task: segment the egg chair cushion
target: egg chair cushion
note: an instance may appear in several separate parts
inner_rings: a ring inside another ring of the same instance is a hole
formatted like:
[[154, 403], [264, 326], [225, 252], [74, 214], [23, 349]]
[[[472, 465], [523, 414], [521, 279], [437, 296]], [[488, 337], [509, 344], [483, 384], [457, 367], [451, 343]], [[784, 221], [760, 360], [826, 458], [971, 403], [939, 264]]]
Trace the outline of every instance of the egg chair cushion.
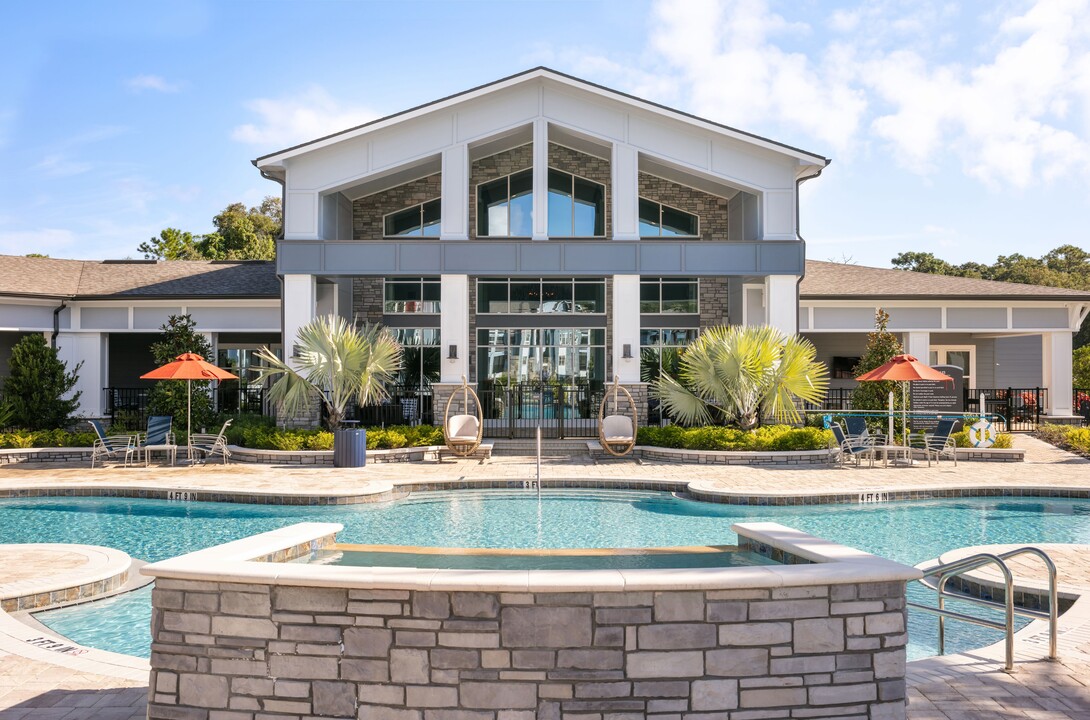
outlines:
[[478, 437], [480, 427], [478, 418], [473, 415], [455, 415], [448, 419], [446, 428], [448, 440], [452, 441], [471, 442], [476, 442]]
[[632, 421], [630, 417], [621, 415], [611, 415], [605, 417], [602, 422], [602, 436], [606, 442], [613, 443], [625, 443], [633, 441], [634, 437]]

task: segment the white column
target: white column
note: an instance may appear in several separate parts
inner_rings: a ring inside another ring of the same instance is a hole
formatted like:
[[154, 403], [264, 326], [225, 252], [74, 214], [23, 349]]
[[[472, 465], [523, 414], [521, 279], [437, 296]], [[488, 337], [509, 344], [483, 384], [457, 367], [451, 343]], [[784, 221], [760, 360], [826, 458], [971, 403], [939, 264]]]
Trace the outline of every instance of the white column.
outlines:
[[785, 334], [792, 335], [797, 333], [797, 323], [798, 301], [797, 290], [798, 276], [792, 275], [771, 275], [766, 277], [765, 288], [766, 324], [775, 327]]
[[445, 240], [468, 240], [469, 165], [467, 144], [462, 143], [446, 149], [442, 152], [441, 199], [441, 226], [440, 239]]
[[612, 227], [614, 240], [639, 240], [638, 179], [638, 151], [630, 145], [615, 143], [612, 149], [611, 176], [612, 194]]
[[106, 358], [109, 333], [82, 333], [60, 332], [57, 338], [58, 358], [65, 363], [67, 371], [72, 371], [80, 362], [84, 363], [78, 372], [78, 380], [72, 391], [81, 393], [78, 407], [75, 413], [77, 416], [98, 418], [104, 415], [103, 399], [103, 389], [106, 385]]
[[1048, 390], [1048, 399], [1044, 414], [1054, 417], [1070, 417], [1074, 415], [1072, 402], [1073, 382], [1072, 367], [1073, 335], [1071, 331], [1042, 333], [1042, 383]]
[[[640, 379], [639, 345], [640, 331], [640, 275], [614, 275], [612, 292], [613, 324], [612, 332], [613, 344], [613, 371], [622, 383], [638, 383]], [[624, 345], [629, 345], [630, 358], [624, 358]], [[613, 378], [606, 378], [607, 382], [611, 382]]]
[[317, 292], [315, 276], [308, 274], [285, 274], [283, 280], [283, 323], [282, 334], [285, 361], [292, 363], [293, 349], [297, 341], [299, 329], [314, 319], [317, 313]]
[[546, 240], [548, 236], [548, 128], [547, 121], [543, 118], [539, 118], [534, 121], [533, 130], [533, 240]]
[[[440, 321], [441, 349], [441, 362], [440, 383], [461, 383], [463, 374], [468, 377], [469, 285], [468, 275], [460, 274], [443, 274], [441, 278], [441, 317]], [[453, 360], [449, 358], [451, 346], [455, 346], [457, 358]]]
[[930, 332], [906, 332], [904, 335], [904, 348], [906, 353], [915, 357], [921, 362], [925, 364], [929, 364], [930, 350]]

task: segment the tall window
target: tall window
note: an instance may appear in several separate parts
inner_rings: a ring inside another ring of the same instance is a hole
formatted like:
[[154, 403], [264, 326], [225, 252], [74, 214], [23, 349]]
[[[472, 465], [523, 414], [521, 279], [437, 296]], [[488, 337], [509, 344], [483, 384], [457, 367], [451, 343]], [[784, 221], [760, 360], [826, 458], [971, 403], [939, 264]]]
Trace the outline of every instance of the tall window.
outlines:
[[592, 237], [605, 235], [605, 186], [558, 170], [548, 169], [548, 213], [549, 225], [548, 234], [552, 237]]
[[532, 169], [527, 169], [499, 179], [478, 185], [478, 237], [530, 237], [532, 233], [532, 212], [533, 208], [532, 185]]
[[693, 279], [677, 278], [652, 278], [641, 278], [640, 295], [640, 312], [648, 314], [671, 313], [698, 313], [698, 281]]
[[477, 312], [483, 314], [558, 313], [605, 313], [605, 282], [602, 278], [583, 279], [561, 278], [491, 279], [483, 278], [478, 280], [478, 295]]
[[440, 303], [440, 280], [436, 278], [404, 278], [395, 280], [385, 280], [384, 285], [384, 313], [437, 313], [441, 312]]
[[439, 328], [391, 328], [390, 331], [402, 346], [402, 364], [396, 379], [396, 384], [413, 388], [426, 388], [439, 380], [441, 365], [440, 349], [441, 341]]
[[641, 329], [640, 344], [641, 382], [653, 382], [665, 373], [675, 378], [679, 376], [681, 351], [696, 339], [699, 331], [695, 328], [675, 329], [661, 328]]
[[698, 216], [648, 200], [639, 198], [639, 225], [641, 237], [691, 237], [699, 235]]
[[384, 235], [389, 236], [412, 237], [436, 237], [440, 236], [441, 212], [441, 201], [437, 199], [395, 212], [385, 216], [384, 225]]
[[490, 381], [504, 385], [516, 383], [536, 382], [562, 384], [579, 384], [604, 381], [605, 331], [600, 329], [561, 328], [557, 329], [478, 329], [478, 379], [482, 382]]

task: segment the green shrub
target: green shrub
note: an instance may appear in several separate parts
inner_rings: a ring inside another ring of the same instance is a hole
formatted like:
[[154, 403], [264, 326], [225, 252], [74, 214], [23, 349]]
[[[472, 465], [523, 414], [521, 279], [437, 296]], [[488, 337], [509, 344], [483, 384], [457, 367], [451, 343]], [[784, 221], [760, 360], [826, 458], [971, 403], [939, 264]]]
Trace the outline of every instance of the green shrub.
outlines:
[[17, 427], [38, 430], [65, 426], [79, 405], [80, 392], [70, 393], [77, 383], [82, 361], [70, 370], [59, 358], [57, 349], [50, 347], [41, 333], [35, 333], [23, 337], [13, 348], [8, 363], [9, 373], [3, 384], [3, 395], [6, 407], [11, 414], [10, 421]]
[[[970, 441], [968, 429], [964, 429], [951, 435], [955, 442], [957, 448], [969, 448], [974, 447]], [[1012, 436], [1008, 433], [998, 433], [995, 441], [991, 447], [998, 449], [1009, 449], [1013, 447]]]
[[795, 428], [785, 425], [763, 426], [751, 432], [728, 427], [714, 426], [687, 428], [676, 426], [639, 428], [637, 432], [637, 443], [641, 445], [696, 450], [750, 451], [800, 451], [826, 449], [831, 441], [832, 435], [830, 431], [814, 427]]
[[93, 445], [96, 435], [92, 432], [73, 432], [61, 429], [32, 431], [26, 430], [15, 430], [0, 434], [0, 448], [14, 448], [18, 449], [33, 448], [78, 447], [89, 447]]
[[304, 442], [304, 438], [298, 431], [284, 430], [269, 435], [269, 442], [273, 445], [272, 449], [284, 451], [298, 451], [303, 449]]
[[1050, 424], [1044, 424], [1039, 427], [1036, 433], [1037, 437], [1056, 446], [1084, 455], [1090, 456], [1090, 428], [1086, 428], [1074, 426]]
[[312, 434], [307, 435], [304, 439], [304, 446], [306, 450], [315, 451], [327, 451], [333, 449], [334, 435], [331, 431], [317, 431]]

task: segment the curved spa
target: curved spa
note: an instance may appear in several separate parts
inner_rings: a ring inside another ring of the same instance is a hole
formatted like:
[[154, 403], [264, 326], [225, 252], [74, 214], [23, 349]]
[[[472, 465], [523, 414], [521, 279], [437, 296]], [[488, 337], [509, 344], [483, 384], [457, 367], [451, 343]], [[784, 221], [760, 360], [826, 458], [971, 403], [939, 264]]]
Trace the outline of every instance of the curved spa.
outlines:
[[[700, 566], [487, 569], [491, 561], [459, 567], [429, 567], [421, 558], [436, 554], [400, 547], [401, 567], [323, 562], [356, 551], [334, 545], [340, 524], [304, 523], [149, 565], [142, 571], [155, 577], [150, 713], [164, 716], [198, 710], [237, 708], [312, 715], [420, 718], [428, 708], [460, 709], [496, 719], [503, 710], [535, 711], [538, 717], [560, 717], [573, 713], [718, 713], [821, 708], [821, 716], [898, 717], [904, 713], [905, 629], [905, 581], [920, 577], [915, 569], [771, 523], [736, 523], [740, 565]], [[678, 547], [679, 565], [701, 553]], [[276, 689], [290, 685], [296, 698], [288, 701]]]

